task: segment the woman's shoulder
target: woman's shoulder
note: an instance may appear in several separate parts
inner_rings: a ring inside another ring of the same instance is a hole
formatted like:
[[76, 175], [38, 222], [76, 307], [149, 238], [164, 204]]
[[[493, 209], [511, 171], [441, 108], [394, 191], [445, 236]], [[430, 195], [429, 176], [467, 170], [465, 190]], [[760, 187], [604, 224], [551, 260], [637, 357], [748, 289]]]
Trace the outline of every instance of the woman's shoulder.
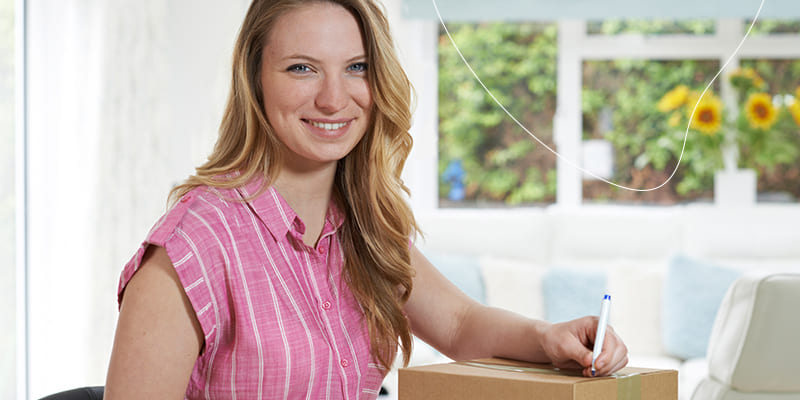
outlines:
[[190, 190], [178, 199], [153, 227], [148, 235], [149, 239], [155, 243], [164, 242], [177, 233], [192, 235], [205, 231], [216, 231], [220, 225], [227, 225], [229, 219], [237, 219], [238, 212], [243, 206], [241, 198], [235, 189], [222, 189], [205, 186], [200, 186]]

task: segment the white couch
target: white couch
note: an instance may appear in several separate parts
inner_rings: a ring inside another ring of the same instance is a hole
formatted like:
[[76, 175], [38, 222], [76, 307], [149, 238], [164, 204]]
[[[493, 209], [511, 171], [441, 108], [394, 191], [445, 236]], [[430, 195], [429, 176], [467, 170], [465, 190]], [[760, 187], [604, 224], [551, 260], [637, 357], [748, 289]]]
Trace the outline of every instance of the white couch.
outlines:
[[[729, 283], [738, 276], [800, 270], [800, 207], [793, 205], [762, 205], [738, 208], [720, 207], [709, 204], [693, 204], [669, 207], [587, 206], [568, 208], [554, 206], [536, 209], [449, 209], [416, 216], [425, 236], [416, 245], [434, 261], [462, 263], [463, 267], [446, 266], [442, 271], [458, 284], [468, 287], [476, 285], [474, 275], [477, 264], [484, 303], [509, 309], [531, 317], [544, 319], [576, 309], [573, 303], [584, 302], [589, 295], [592, 303], [581, 315], [598, 313], [602, 293], [612, 294], [611, 323], [629, 347], [631, 366], [678, 369], [680, 400], [688, 399], [700, 380], [707, 374], [703, 333], [691, 335], [697, 326], [712, 326], [715, 311]], [[412, 356], [412, 365], [447, 361], [432, 349], [419, 345]], [[397, 386], [394, 373], [387, 377], [386, 385], [391, 394]], [[580, 293], [566, 293], [572, 281], [583, 283]], [[588, 294], [596, 284], [598, 275], [605, 279], [605, 287], [595, 288], [599, 294]], [[707, 309], [700, 322], [692, 320], [699, 309]]]

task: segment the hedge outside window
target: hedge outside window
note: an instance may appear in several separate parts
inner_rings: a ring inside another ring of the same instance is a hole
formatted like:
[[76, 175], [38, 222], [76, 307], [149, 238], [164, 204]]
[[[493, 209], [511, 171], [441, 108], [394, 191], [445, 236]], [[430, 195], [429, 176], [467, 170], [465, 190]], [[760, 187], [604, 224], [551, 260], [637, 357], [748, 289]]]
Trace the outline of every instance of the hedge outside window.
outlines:
[[[442, 30], [439, 45], [439, 197], [441, 207], [466, 205], [475, 206], [548, 204], [555, 201], [555, 157], [520, 128], [495, 104], [465, 66]], [[448, 29], [461, 50], [480, 78], [506, 108], [528, 129], [545, 142], [548, 146], [553, 147], [552, 130], [556, 89], [556, 25], [543, 23], [489, 23], [485, 24], [448, 24]], [[459, 185], [463, 186], [463, 200], [459, 201], [458, 190]], [[453, 168], [460, 168], [463, 173], [454, 175]]]

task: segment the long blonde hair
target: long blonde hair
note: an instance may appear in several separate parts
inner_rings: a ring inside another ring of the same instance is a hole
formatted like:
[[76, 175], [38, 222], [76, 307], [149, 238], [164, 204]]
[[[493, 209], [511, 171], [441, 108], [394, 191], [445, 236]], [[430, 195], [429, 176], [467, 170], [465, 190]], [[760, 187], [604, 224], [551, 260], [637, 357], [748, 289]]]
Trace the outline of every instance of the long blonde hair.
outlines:
[[396, 56], [388, 22], [381, 8], [371, 0], [253, 0], [240, 30], [234, 50], [232, 84], [217, 143], [207, 162], [196, 169], [196, 173], [171, 191], [170, 198], [172, 202], [197, 186], [232, 188], [244, 185], [256, 176], [264, 179], [263, 192], [278, 173], [281, 163], [281, 145], [264, 113], [264, 97], [260, 85], [261, 52], [277, 19], [287, 11], [318, 2], [329, 2], [341, 5], [355, 16], [361, 27], [368, 65], [368, 79], [374, 104], [372, 125], [354, 149], [338, 163], [334, 184], [334, 196], [346, 215], [339, 236], [345, 259], [344, 270], [348, 285], [364, 312], [369, 332], [373, 357], [386, 368], [390, 369], [399, 344], [402, 350], [404, 366], [408, 364], [412, 345], [410, 325], [403, 312], [403, 306], [411, 293], [413, 273], [410, 264], [409, 240], [418, 229], [412, 212], [404, 197], [409, 192], [401, 179], [401, 172], [412, 146], [410, 133], [412, 87]]

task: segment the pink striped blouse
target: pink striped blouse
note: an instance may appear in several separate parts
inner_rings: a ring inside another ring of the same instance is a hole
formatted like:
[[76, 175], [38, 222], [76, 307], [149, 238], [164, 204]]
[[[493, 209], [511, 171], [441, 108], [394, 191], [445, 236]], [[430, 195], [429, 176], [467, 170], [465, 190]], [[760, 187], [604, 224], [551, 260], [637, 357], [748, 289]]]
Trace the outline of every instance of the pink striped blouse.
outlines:
[[140, 264], [146, 247], [151, 244], [165, 247], [200, 323], [205, 337], [204, 347], [194, 366], [186, 393], [187, 399], [376, 399], [385, 371], [370, 355], [370, 340], [362, 311], [342, 277], [343, 255], [336, 234], [342, 222], [342, 213], [331, 203], [323, 230], [315, 249], [305, 245], [301, 239], [306, 226], [273, 187], [249, 202], [235, 201], [256, 192], [260, 182], [256, 181], [244, 187], [230, 190], [198, 188], [187, 194], [156, 223], [135, 255], [124, 267], [118, 290], [120, 295]]

